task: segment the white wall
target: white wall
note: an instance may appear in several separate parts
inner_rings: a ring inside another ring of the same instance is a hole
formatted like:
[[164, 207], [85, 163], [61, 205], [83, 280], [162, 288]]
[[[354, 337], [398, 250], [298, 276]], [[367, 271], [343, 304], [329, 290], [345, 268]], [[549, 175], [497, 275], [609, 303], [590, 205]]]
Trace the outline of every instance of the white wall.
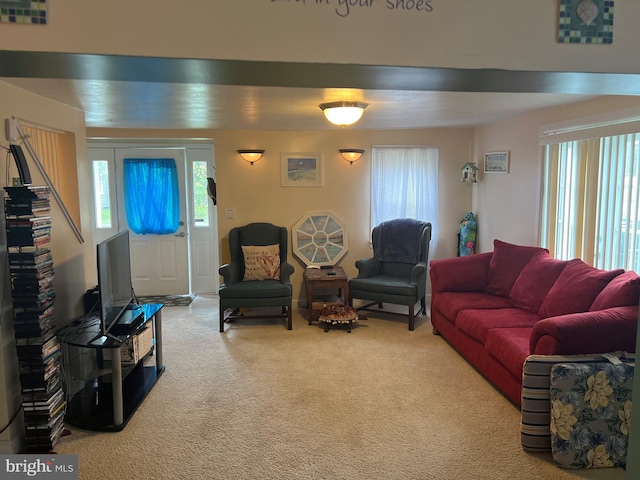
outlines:
[[[471, 208], [473, 187], [460, 183], [460, 170], [470, 155], [473, 129], [451, 128], [382, 131], [338, 130], [315, 132], [286, 132], [198, 130], [198, 137], [212, 138], [215, 147], [218, 212], [218, 241], [221, 263], [229, 261], [227, 238], [230, 228], [257, 221], [267, 221], [291, 229], [307, 211], [331, 210], [345, 223], [350, 252], [340, 262], [350, 276], [358, 275], [354, 264], [357, 259], [372, 256], [369, 245], [371, 230], [370, 215], [371, 148], [375, 145], [436, 145], [440, 152], [439, 175], [439, 235], [437, 252], [431, 252], [432, 258], [455, 257], [458, 223]], [[281, 187], [281, 152], [318, 152], [323, 154], [325, 180], [322, 188]], [[88, 129], [88, 135], [98, 137], [175, 138], [193, 136], [193, 131], [130, 130]], [[243, 148], [260, 148], [266, 150], [263, 158], [252, 166], [240, 159], [237, 150]], [[338, 149], [348, 147], [367, 149], [361, 160], [351, 165], [341, 159]], [[302, 275], [304, 264], [293, 256], [289, 259], [296, 269], [292, 279], [295, 298], [302, 292]], [[229, 208], [236, 209], [236, 219], [226, 219], [223, 212]]]
[[4, 25], [0, 30], [0, 44], [4, 49], [52, 52], [69, 52], [191, 58], [343, 63], [385, 65], [472, 68], [492, 68], [539, 71], [640, 72], [640, 64], [631, 60], [637, 57], [640, 32], [636, 27], [640, 12], [640, 2], [633, 0], [615, 1], [614, 38], [612, 45], [567, 45], [557, 43], [558, 17], [558, 0], [427, 0], [432, 12], [387, 8], [396, 0], [358, 0], [346, 16], [345, 0], [259, 0], [225, 1], [195, 0], [188, 2], [161, 0], [132, 2], [127, 0], [84, 0], [80, 3], [68, 1], [49, 2], [49, 22], [47, 26]]
[[479, 251], [492, 251], [495, 238], [512, 243], [532, 245], [538, 245], [542, 162], [542, 152], [539, 142], [540, 127], [546, 124], [574, 120], [578, 123], [580, 118], [628, 109], [640, 106], [640, 97], [630, 97], [608, 96], [562, 107], [542, 110], [477, 128], [475, 134], [474, 159], [482, 170], [484, 152], [510, 151], [510, 174], [480, 174], [480, 182], [474, 186], [473, 210], [478, 215], [478, 243]]
[[[85, 273], [95, 271], [95, 257], [93, 253], [90, 225], [87, 221], [89, 203], [85, 201], [81, 213], [83, 221], [81, 226], [86, 242], [82, 244], [78, 242], [57, 205], [52, 201], [52, 240], [48, 247], [52, 250], [55, 272], [54, 286], [57, 294], [55, 302], [55, 318], [58, 325], [65, 323], [82, 311], [81, 296], [89, 283]], [[9, 145], [4, 136], [4, 122], [6, 118], [15, 117], [41, 125], [75, 133], [78, 166], [81, 179], [87, 179], [85, 129], [83, 112], [63, 105], [0, 82], [0, 118], [3, 133], [0, 145]], [[0, 261], [3, 266], [0, 272], [0, 291], [5, 293], [1, 307], [0, 330], [0, 425], [6, 425], [21, 403], [17, 362], [13, 332], [9, 276], [6, 255], [6, 238], [4, 224], [4, 209], [2, 208], [0, 227]], [[0, 165], [0, 188], [10, 184], [12, 178], [18, 176], [14, 163], [2, 161]], [[0, 438], [0, 448], [14, 448], [21, 442], [15, 435], [23, 435], [21, 429], [9, 429]], [[34, 184], [43, 184], [42, 179], [32, 161], [28, 158]], [[81, 198], [88, 198], [87, 182], [80, 181]], [[9, 173], [5, 170], [9, 164]]]

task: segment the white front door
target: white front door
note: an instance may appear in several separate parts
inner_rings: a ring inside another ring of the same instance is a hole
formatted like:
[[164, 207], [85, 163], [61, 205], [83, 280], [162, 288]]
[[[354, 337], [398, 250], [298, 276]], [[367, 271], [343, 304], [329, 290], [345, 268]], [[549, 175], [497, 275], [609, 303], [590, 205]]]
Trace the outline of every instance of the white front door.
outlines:
[[[190, 294], [189, 280], [188, 223], [185, 202], [185, 148], [164, 148], [160, 149], [140, 148], [116, 148], [115, 155], [117, 176], [116, 189], [118, 222], [121, 230], [125, 228], [130, 229], [131, 262], [133, 287], [137, 296], [153, 295]], [[124, 158], [147, 159], [160, 159], [171, 158], [175, 161], [180, 202], [179, 213], [179, 224], [175, 232], [164, 234], [136, 234], [129, 226], [127, 219], [125, 197], [123, 187]]]

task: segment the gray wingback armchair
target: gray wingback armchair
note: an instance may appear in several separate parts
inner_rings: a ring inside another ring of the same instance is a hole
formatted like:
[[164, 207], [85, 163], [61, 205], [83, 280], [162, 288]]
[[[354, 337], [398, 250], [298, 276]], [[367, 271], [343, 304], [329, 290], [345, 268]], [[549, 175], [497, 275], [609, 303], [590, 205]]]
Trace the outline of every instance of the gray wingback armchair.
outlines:
[[[408, 329], [414, 331], [416, 315], [426, 314], [426, 290], [427, 270], [431, 232], [431, 223], [418, 221], [413, 219], [397, 219], [383, 222], [372, 230], [373, 257], [356, 261], [355, 265], [359, 272], [358, 276], [349, 281], [349, 304], [353, 307], [353, 298], [372, 301], [356, 308], [359, 310], [365, 310], [375, 312], [383, 311], [383, 303], [397, 304], [408, 306]], [[415, 305], [420, 301], [420, 309], [414, 315]], [[398, 314], [397, 312], [386, 311], [385, 313]]]
[[[287, 329], [292, 330], [292, 288], [290, 282], [290, 277], [295, 268], [287, 262], [288, 233], [285, 227], [276, 226], [269, 223], [252, 223], [245, 226], [233, 228], [229, 233], [230, 263], [221, 266], [218, 270], [224, 281], [219, 290], [220, 303], [219, 307], [220, 321], [220, 332], [224, 332], [224, 323], [237, 318], [265, 318], [270, 317], [283, 318], [287, 319]], [[278, 278], [269, 278], [261, 280], [245, 280], [245, 259], [242, 246], [272, 246], [278, 244], [280, 261]], [[237, 311], [244, 307], [254, 310], [264, 307], [281, 307], [281, 314], [262, 314], [255, 312], [249, 315]]]

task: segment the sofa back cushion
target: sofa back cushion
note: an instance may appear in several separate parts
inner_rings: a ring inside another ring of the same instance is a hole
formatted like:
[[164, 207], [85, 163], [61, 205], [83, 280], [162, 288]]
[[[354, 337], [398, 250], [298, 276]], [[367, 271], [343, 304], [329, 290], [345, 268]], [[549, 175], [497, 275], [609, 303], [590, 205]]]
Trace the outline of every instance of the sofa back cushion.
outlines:
[[568, 314], [588, 311], [597, 296], [611, 280], [625, 271], [621, 269], [608, 271], [595, 268], [578, 259], [569, 260], [567, 265], [560, 274], [541, 305], [539, 315], [544, 318]]
[[494, 250], [490, 261], [486, 291], [492, 294], [501, 296], [508, 298], [511, 290], [516, 280], [526, 265], [536, 253], [547, 250], [539, 247], [525, 246], [521, 246], [507, 243], [496, 239], [494, 242]]
[[640, 299], [640, 276], [633, 271], [627, 271], [611, 280], [598, 295], [591, 306], [589, 311], [595, 311], [613, 307], [637, 305]]
[[543, 250], [534, 255], [524, 268], [516, 280], [510, 293], [509, 299], [514, 306], [524, 309], [537, 314], [545, 298], [561, 273], [569, 262], [567, 261], [555, 259]]

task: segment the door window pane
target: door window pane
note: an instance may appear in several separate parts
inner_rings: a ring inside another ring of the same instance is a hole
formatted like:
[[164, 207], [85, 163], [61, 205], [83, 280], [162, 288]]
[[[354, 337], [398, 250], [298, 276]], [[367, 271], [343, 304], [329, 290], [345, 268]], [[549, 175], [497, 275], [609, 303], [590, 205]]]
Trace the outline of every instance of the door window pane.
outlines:
[[193, 169], [193, 191], [194, 227], [209, 227], [209, 197], [207, 191], [207, 161], [195, 161], [192, 163]]
[[104, 160], [93, 161], [93, 181], [95, 216], [95, 226], [99, 229], [105, 229], [112, 228], [112, 214], [109, 184], [109, 168], [108, 161]]
[[124, 187], [125, 207], [127, 222], [131, 230], [138, 235], [155, 234], [170, 234], [178, 231], [180, 219], [178, 178], [177, 177], [177, 168], [173, 158], [148, 159], [144, 158], [124, 158]]

